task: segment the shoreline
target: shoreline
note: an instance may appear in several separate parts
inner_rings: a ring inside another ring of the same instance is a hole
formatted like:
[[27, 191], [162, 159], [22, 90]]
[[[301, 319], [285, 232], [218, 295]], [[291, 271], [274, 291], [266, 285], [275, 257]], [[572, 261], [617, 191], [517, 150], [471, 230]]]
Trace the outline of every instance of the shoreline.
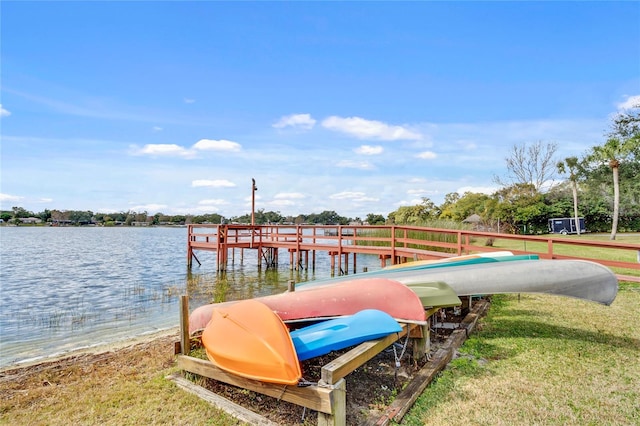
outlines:
[[96, 355], [113, 352], [135, 346], [142, 343], [146, 343], [172, 336], [179, 337], [179, 326], [174, 326], [169, 328], [145, 333], [111, 342], [103, 343], [85, 347], [81, 347], [43, 357], [18, 361], [4, 366], [0, 366], [0, 374], [22, 369], [46, 364], [59, 362], [68, 358], [75, 358], [86, 355]]

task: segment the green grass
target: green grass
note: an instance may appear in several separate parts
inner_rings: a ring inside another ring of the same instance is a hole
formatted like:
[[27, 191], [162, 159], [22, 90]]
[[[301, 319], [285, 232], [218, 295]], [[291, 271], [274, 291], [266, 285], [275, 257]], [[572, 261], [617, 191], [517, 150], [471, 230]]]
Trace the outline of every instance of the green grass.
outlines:
[[462, 424], [627, 425], [640, 424], [640, 334], [638, 326], [640, 315], [640, 286], [628, 284], [622, 288], [613, 304], [609, 307], [567, 298], [544, 295], [496, 296], [486, 319], [482, 320], [480, 331], [469, 338], [460, 350], [461, 356], [451, 362], [447, 369], [423, 392], [402, 423], [409, 425], [437, 424], [441, 425]]
[[[554, 242], [554, 253], [579, 257], [585, 257], [601, 259], [626, 261], [633, 262], [637, 261], [637, 253], [632, 250], [623, 250], [608, 248], [603, 248], [565, 244]], [[523, 241], [496, 238], [492, 246], [497, 249], [504, 250], [521, 250], [541, 252], [547, 253], [547, 242]], [[600, 236], [591, 236], [589, 235], [579, 236], [572, 235], [560, 237], [569, 241], [574, 240], [603, 241], [610, 241], [608, 237]], [[615, 241], [640, 245], [640, 235], [631, 234], [620, 237]]]
[[[638, 257], [637, 251], [608, 248], [600, 248], [594, 247], [554, 243], [553, 251], [555, 254], [594, 259], [621, 261], [637, 263]], [[522, 250], [532, 252], [547, 253], [547, 242], [523, 241], [496, 238], [491, 246], [497, 250]], [[562, 238], [568, 241], [575, 240], [604, 241], [610, 241], [609, 236], [600, 234], [596, 235], [585, 234], [581, 236], [573, 235], [557, 237], [553, 238]], [[640, 234], [620, 234], [615, 241], [634, 244], [638, 244], [640, 250]], [[622, 268], [611, 268], [614, 272], [629, 275], [640, 276], [640, 269]], [[482, 244], [481, 240], [475, 244]]]

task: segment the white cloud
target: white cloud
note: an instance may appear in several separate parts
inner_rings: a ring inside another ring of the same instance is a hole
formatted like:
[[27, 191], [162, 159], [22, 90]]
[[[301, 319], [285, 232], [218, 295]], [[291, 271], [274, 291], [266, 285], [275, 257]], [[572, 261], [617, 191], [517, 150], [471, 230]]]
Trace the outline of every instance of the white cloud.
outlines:
[[422, 159], [429, 160], [431, 160], [437, 158], [437, 154], [431, 151], [423, 151], [425, 152], [418, 153], [415, 157]]
[[198, 202], [199, 205], [208, 206], [228, 205], [230, 203], [229, 202], [223, 199], [206, 199]]
[[421, 198], [412, 198], [414, 199], [407, 200], [403, 200], [394, 204], [400, 207], [403, 206], [411, 206], [418, 205], [422, 204], [424, 200]]
[[384, 151], [382, 146], [378, 146], [362, 145], [354, 150], [357, 154], [368, 155], [376, 155], [380, 154]]
[[181, 207], [173, 209], [169, 214], [187, 215], [196, 214], [208, 214], [216, 212], [220, 210], [217, 205], [209, 205], [205, 204], [203, 205], [192, 206], [186, 207]]
[[342, 132], [360, 139], [387, 140], [387, 141], [402, 140], [422, 140], [422, 135], [401, 126], [389, 125], [379, 121], [369, 120], [359, 117], [352, 117], [344, 118], [336, 116], [331, 116], [322, 121], [322, 126], [330, 130]]
[[413, 177], [415, 178], [410, 178], [408, 181], [408, 183], [425, 183], [426, 181], [426, 179], [425, 178]]
[[306, 197], [306, 195], [301, 193], [279, 193], [274, 196], [275, 199], [301, 199]]
[[241, 145], [235, 142], [226, 140], [222, 140], [201, 139], [197, 143], [193, 145], [192, 149], [199, 150], [227, 151], [240, 151]]
[[499, 188], [496, 186], [464, 186], [457, 189], [459, 190], [455, 191], [457, 192], [461, 195], [462, 195], [466, 192], [478, 193], [490, 195], [496, 192]]
[[640, 95], [636, 95], [632, 96], [627, 96], [626, 100], [618, 104], [617, 106], [619, 110], [624, 110], [636, 108], [640, 107]]
[[278, 207], [286, 207], [295, 205], [295, 202], [289, 199], [277, 199], [267, 203], [267, 204], [271, 206]]
[[272, 125], [272, 127], [277, 128], [293, 127], [302, 129], [309, 130], [313, 128], [316, 122], [316, 120], [311, 117], [310, 114], [293, 114], [281, 117], [277, 122]]
[[7, 117], [11, 115], [11, 112], [2, 107], [2, 104], [0, 104], [0, 117]]
[[346, 191], [344, 192], [337, 193], [329, 196], [330, 199], [339, 200], [349, 200], [357, 202], [361, 202], [368, 201], [374, 202], [380, 199], [372, 197], [367, 197], [365, 193], [361, 192], [352, 192]]
[[[252, 200], [252, 196], [248, 196], [244, 198], [244, 202], [245, 200], [249, 206]], [[260, 200], [263, 198], [259, 195], [260, 194], [256, 192], [254, 196], [253, 197], [256, 201]]]
[[192, 104], [196, 102], [195, 99], [187, 98], [185, 98], [183, 99], [184, 103], [188, 104]]
[[139, 149], [134, 146], [133, 152], [140, 155], [165, 156], [177, 156], [188, 157], [192, 156], [192, 152], [191, 152], [183, 147], [176, 144], [148, 144]]
[[365, 161], [342, 160], [336, 164], [337, 167], [346, 168], [352, 168], [364, 170], [372, 169], [373, 167], [371, 164]]
[[192, 181], [192, 187], [214, 187], [218, 188], [227, 187], [234, 187], [237, 185], [227, 180], [222, 179], [218, 180], [196, 180]]
[[20, 196], [16, 196], [8, 194], [0, 193], [0, 202], [13, 202], [20, 201], [24, 199], [24, 197]]
[[132, 206], [128, 209], [131, 211], [141, 212], [146, 211], [150, 214], [153, 214], [167, 208], [168, 206], [164, 204], [155, 204], [151, 203], [151, 204], [140, 205]]
[[163, 128], [159, 126], [156, 126], [152, 127], [152, 130], [155, 132], [159, 132], [163, 130]]

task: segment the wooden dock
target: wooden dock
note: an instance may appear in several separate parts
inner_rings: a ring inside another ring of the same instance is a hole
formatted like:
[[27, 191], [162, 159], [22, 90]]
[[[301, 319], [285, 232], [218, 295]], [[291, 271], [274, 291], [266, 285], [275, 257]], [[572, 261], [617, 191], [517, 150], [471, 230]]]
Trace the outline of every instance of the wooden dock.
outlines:
[[[190, 268], [194, 260], [199, 264], [197, 254], [198, 250], [215, 251], [218, 271], [226, 270], [230, 255], [235, 257], [237, 250], [243, 258], [245, 250], [254, 250], [257, 255], [258, 267], [274, 267], [278, 265], [281, 250], [287, 253], [290, 270], [315, 269], [317, 252], [327, 252], [331, 261], [331, 273], [348, 274], [350, 270], [356, 272], [358, 254], [377, 255], [382, 267], [414, 260], [435, 259], [472, 253], [496, 251], [496, 248], [479, 243], [489, 238], [516, 240], [522, 243], [523, 250], [510, 250], [517, 254], [537, 254], [543, 259], [580, 259], [593, 261], [607, 266], [639, 271], [637, 275], [626, 273], [617, 277], [622, 280], [640, 281], [640, 245], [620, 242], [587, 240], [588, 236], [583, 239], [570, 239], [560, 236], [530, 236], [410, 226], [383, 225], [379, 226], [351, 225], [347, 226], [333, 225], [251, 225], [223, 224], [219, 225], [188, 225], [187, 263]], [[587, 246], [605, 250], [615, 250], [621, 253], [631, 251], [637, 262], [577, 257], [557, 253], [560, 246], [577, 246]], [[527, 250], [527, 242], [546, 247], [544, 251]]]

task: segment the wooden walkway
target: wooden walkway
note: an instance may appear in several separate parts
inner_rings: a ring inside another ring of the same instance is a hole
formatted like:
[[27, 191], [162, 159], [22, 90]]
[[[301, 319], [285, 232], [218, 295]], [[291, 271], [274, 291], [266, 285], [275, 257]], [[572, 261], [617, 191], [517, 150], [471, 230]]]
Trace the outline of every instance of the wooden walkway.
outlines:
[[[356, 273], [357, 254], [378, 255], [382, 266], [414, 260], [434, 259], [472, 253], [497, 251], [494, 247], [483, 245], [487, 238], [516, 240], [522, 244], [522, 250], [509, 250], [517, 254], [537, 254], [544, 259], [583, 259], [597, 262], [609, 267], [631, 270], [617, 276], [622, 280], [640, 282], [640, 245], [613, 241], [595, 241], [586, 239], [573, 239], [562, 236], [529, 236], [408, 226], [397, 226], [279, 225], [245, 225], [226, 224], [222, 225], [188, 225], [187, 263], [190, 268], [194, 259], [198, 264], [197, 250], [215, 251], [218, 271], [226, 270], [230, 252], [233, 257], [237, 248], [243, 257], [245, 249], [257, 251], [258, 266], [274, 267], [278, 264], [281, 250], [288, 252], [290, 269], [302, 269], [315, 268], [316, 252], [326, 252], [331, 258], [331, 272], [348, 273], [350, 268]], [[569, 255], [571, 246], [586, 246], [596, 248], [594, 257], [584, 258]], [[597, 257], [597, 253], [606, 251], [621, 253], [615, 257], [628, 260], [611, 260]], [[534, 250], [533, 246], [547, 248], [542, 250]]]

